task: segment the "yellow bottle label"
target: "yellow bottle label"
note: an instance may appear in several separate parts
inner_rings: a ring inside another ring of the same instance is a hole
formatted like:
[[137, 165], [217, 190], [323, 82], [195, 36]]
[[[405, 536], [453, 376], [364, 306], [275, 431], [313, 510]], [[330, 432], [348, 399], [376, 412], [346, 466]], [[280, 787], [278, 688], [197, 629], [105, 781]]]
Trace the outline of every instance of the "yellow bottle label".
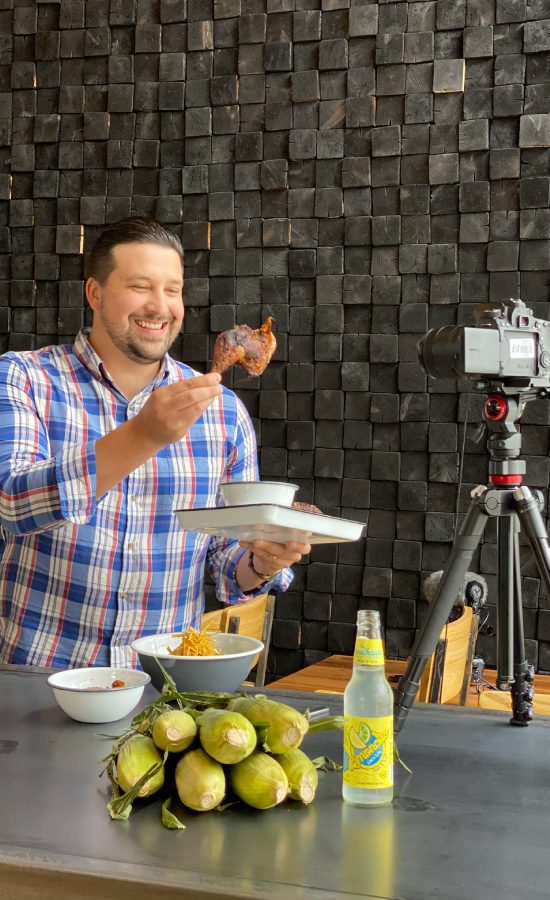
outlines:
[[384, 651], [381, 639], [371, 639], [359, 637], [356, 640], [353, 660], [354, 664], [366, 666], [384, 666]]
[[393, 716], [363, 718], [346, 715], [344, 721], [344, 740], [343, 779], [345, 784], [351, 787], [374, 789], [387, 788], [393, 786], [393, 761], [394, 757], [393, 740]]

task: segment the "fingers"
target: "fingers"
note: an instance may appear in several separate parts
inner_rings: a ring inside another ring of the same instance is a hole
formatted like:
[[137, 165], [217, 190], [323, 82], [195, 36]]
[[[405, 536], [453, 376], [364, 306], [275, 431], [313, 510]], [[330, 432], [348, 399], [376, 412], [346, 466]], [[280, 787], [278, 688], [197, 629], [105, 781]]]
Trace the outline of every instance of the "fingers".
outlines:
[[210, 373], [206, 375], [195, 377], [162, 387], [155, 392], [159, 401], [168, 402], [173, 410], [180, 411], [195, 405], [202, 406], [204, 410], [216, 397], [222, 393], [221, 378], [218, 373]]
[[250, 550], [267, 565], [266, 571], [272, 571], [290, 566], [301, 561], [302, 557], [310, 552], [311, 548], [309, 544], [297, 542], [291, 542], [284, 544], [261, 540], [249, 542], [242, 541], [240, 544]]

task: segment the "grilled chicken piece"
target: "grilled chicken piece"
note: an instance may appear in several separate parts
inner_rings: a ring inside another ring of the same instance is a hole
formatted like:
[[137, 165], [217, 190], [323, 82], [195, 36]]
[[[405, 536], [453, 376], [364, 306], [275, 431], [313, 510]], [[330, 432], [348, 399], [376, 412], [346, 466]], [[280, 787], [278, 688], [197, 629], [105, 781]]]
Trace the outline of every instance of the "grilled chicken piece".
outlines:
[[221, 374], [234, 365], [240, 365], [249, 376], [259, 376], [264, 372], [276, 348], [276, 339], [271, 330], [272, 317], [268, 317], [259, 329], [252, 329], [246, 325], [238, 325], [227, 331], [220, 333], [215, 341], [213, 361], [211, 371]]
[[299, 501], [294, 501], [291, 508], [300, 511], [313, 514], [323, 515], [322, 511], [315, 505]]

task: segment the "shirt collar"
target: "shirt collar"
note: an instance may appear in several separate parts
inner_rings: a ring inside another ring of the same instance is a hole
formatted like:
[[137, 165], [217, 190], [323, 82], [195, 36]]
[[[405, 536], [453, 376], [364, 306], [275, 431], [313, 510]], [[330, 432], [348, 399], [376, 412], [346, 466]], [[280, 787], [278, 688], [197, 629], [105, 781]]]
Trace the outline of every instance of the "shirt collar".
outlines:
[[[113, 385], [116, 384], [106, 369], [100, 357], [94, 349], [89, 341], [90, 327], [86, 327], [79, 331], [75, 339], [74, 346], [74, 350], [76, 355], [80, 361], [91, 373], [96, 380], [106, 381]], [[176, 380], [177, 376], [177, 367], [175, 361], [166, 353], [163, 360], [163, 366], [161, 366], [158, 373], [153, 380], [144, 390], [150, 390], [157, 386], [166, 379], [170, 382]]]

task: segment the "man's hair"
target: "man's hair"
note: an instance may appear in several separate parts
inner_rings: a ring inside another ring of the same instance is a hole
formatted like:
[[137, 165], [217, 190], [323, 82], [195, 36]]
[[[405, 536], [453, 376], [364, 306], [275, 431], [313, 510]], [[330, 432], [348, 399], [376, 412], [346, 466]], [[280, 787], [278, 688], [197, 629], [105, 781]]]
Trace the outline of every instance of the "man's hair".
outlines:
[[95, 242], [89, 252], [86, 264], [86, 278], [92, 277], [103, 285], [116, 266], [113, 250], [117, 245], [131, 243], [154, 243], [175, 250], [179, 255], [183, 265], [183, 248], [180, 239], [152, 217], [138, 216], [125, 218], [108, 226], [100, 235]]

